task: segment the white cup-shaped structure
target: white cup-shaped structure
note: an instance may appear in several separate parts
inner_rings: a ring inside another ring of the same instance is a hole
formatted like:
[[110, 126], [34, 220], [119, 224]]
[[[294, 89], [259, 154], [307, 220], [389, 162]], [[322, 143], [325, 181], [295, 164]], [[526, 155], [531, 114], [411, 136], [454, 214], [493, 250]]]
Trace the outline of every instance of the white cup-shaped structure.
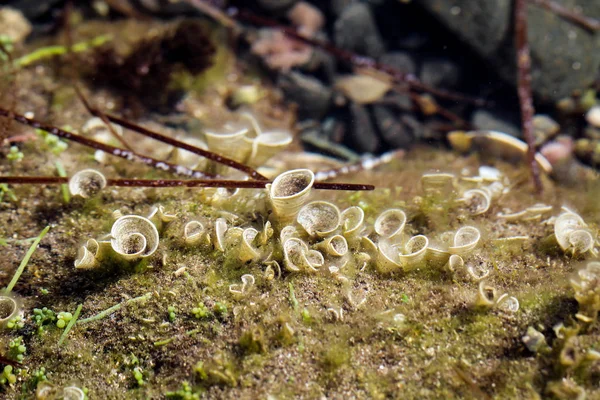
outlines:
[[478, 244], [480, 240], [481, 236], [479, 229], [471, 226], [466, 226], [461, 228], [455, 233], [453, 241], [453, 246], [449, 247], [448, 251], [452, 254], [464, 255], [470, 253]]
[[571, 232], [568, 239], [570, 244], [573, 255], [579, 255], [584, 254], [590, 251], [593, 252], [593, 248], [595, 243], [594, 239], [592, 235], [588, 230], [582, 229], [578, 229]]
[[378, 252], [376, 262], [376, 267], [379, 272], [383, 273], [387, 273], [403, 269], [402, 268], [402, 264], [400, 263], [399, 252], [392, 244], [387, 241], [381, 241], [378, 245]]
[[427, 194], [431, 194], [450, 195], [454, 191], [456, 183], [456, 177], [454, 174], [446, 173], [431, 173], [429, 174], [424, 174], [421, 178], [421, 183], [423, 191]]
[[269, 131], [261, 134], [254, 138], [252, 144], [252, 150], [247, 163], [251, 166], [259, 166], [263, 164], [268, 160], [291, 144], [293, 138], [290, 132], [286, 131]]
[[91, 169], [85, 169], [74, 174], [69, 180], [68, 186], [70, 193], [74, 196], [80, 196], [84, 198], [94, 197], [106, 186], [107, 182], [103, 174], [98, 171]]
[[101, 255], [101, 245], [104, 246], [108, 243], [104, 242], [99, 243], [96, 239], [89, 239], [84, 246], [80, 247], [77, 257], [74, 263], [75, 268], [80, 269], [92, 269], [96, 267], [99, 259]]
[[247, 228], [243, 230], [243, 231], [240, 243], [238, 255], [238, 259], [242, 262], [246, 262], [258, 258], [260, 254], [258, 249], [254, 246], [253, 242], [259, 233], [256, 229], [252, 228]]
[[308, 271], [316, 271], [321, 267], [324, 265], [325, 261], [323, 256], [322, 253], [317, 250], [309, 250], [306, 254], [306, 256]]
[[328, 255], [337, 257], [344, 256], [348, 251], [348, 244], [344, 236], [340, 235], [334, 235], [327, 238], [317, 245], [320, 249], [324, 251]]
[[458, 255], [454, 254], [449, 257], [447, 265], [447, 269], [451, 272], [453, 273], [464, 269], [464, 261], [462, 257]]
[[304, 206], [299, 212], [297, 216], [297, 221], [310, 236], [315, 236], [324, 237], [335, 231], [339, 227], [341, 218], [339, 208], [330, 202], [320, 201], [314, 201]]
[[250, 153], [252, 145], [246, 138], [246, 134], [248, 133], [248, 129], [244, 128], [235, 132], [229, 133], [218, 133], [210, 131], [205, 131], [205, 137], [209, 149], [214, 152], [239, 162], [244, 162]]
[[297, 272], [305, 269], [309, 266], [309, 262], [307, 258], [308, 248], [305, 242], [300, 239], [296, 238], [288, 238], [283, 244], [284, 260], [284, 264], [286, 268], [290, 271]]
[[376, 220], [374, 226], [375, 232], [382, 237], [388, 239], [400, 239], [406, 223], [407, 219], [405, 212], [399, 209], [389, 209], [380, 214]]
[[111, 245], [113, 249], [125, 259], [132, 259], [148, 257], [152, 255], [158, 247], [159, 241], [159, 234], [154, 224], [146, 218], [135, 215], [126, 215], [116, 220], [111, 229]]
[[184, 239], [186, 243], [191, 245], [199, 243], [202, 239], [205, 233], [205, 227], [201, 222], [196, 220], [192, 220], [187, 223], [184, 227]]
[[398, 255], [400, 262], [404, 267], [409, 269], [412, 268], [422, 261], [426, 253], [429, 242], [428, 238], [423, 235], [416, 235], [411, 238], [404, 246], [404, 251]]
[[363, 229], [364, 225], [364, 213], [363, 209], [357, 206], [353, 206], [344, 210], [341, 214], [341, 223], [343, 235], [348, 238], [357, 236]]
[[0, 293], [0, 327], [4, 327], [11, 319], [20, 314], [21, 308], [19, 303], [13, 295], [5, 293]]
[[572, 246], [570, 239], [571, 234], [575, 231], [586, 227], [587, 226], [581, 217], [577, 214], [568, 210], [557, 217], [554, 224], [554, 232], [558, 243], [561, 248], [564, 251], [568, 249]]
[[279, 219], [285, 221], [293, 219], [308, 199], [315, 180], [314, 173], [307, 169], [288, 170], [275, 178], [272, 184], [268, 186], [269, 196], [275, 213]]
[[485, 190], [479, 189], [474, 189], [464, 192], [463, 197], [467, 204], [472, 215], [479, 215], [483, 214], [488, 211], [491, 205], [492, 197], [490, 192]]
[[494, 306], [498, 297], [497, 292], [495, 288], [489, 285], [485, 281], [481, 281], [479, 284], [477, 295], [475, 302], [476, 307], [477, 306], [489, 308]]
[[64, 400], [83, 400], [87, 397], [81, 388], [74, 386], [68, 386], [63, 389], [63, 393], [61, 398]]

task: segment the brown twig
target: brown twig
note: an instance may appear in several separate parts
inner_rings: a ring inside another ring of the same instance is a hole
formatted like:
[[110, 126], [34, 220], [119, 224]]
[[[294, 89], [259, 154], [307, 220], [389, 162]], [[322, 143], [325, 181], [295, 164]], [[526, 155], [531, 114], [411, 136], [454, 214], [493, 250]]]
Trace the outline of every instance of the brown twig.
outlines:
[[[234, 188], [261, 189], [271, 182], [264, 180], [256, 181], [252, 180], [246, 181], [235, 180], [203, 179], [178, 180], [174, 179], [158, 179], [154, 180], [146, 179], [124, 178], [126, 179], [107, 179], [107, 186], [128, 187], [184, 187], [207, 188]], [[49, 184], [65, 184], [69, 182], [69, 177], [43, 176], [0, 176], [0, 183], [11, 184], [32, 184], [36, 185]], [[348, 190], [353, 191], [374, 190], [374, 185], [342, 183], [331, 183], [317, 182], [313, 184], [313, 188], [317, 189], [332, 190]]]
[[324, 181], [346, 175], [372, 169], [396, 159], [402, 158], [406, 152], [401, 149], [399, 150], [395, 150], [384, 154], [378, 157], [370, 157], [359, 161], [355, 163], [332, 169], [323, 171], [319, 171], [315, 173], [315, 180], [320, 181]]
[[308, 38], [300, 34], [293, 28], [281, 25], [274, 21], [269, 19], [252, 13], [242, 9], [231, 7], [227, 11], [232, 18], [260, 26], [275, 28], [279, 30], [288, 36], [296, 40], [316, 48], [319, 48], [331, 54], [339, 60], [346, 62], [357, 68], [367, 68], [376, 70], [384, 73], [388, 75], [398, 84], [407, 84], [411, 89], [430, 93], [441, 98], [473, 104], [477, 106], [484, 106], [487, 104], [486, 100], [478, 98], [473, 98], [463, 94], [449, 91], [432, 87], [421, 82], [416, 75], [403, 72], [389, 65], [378, 62], [372, 58], [354, 53], [337, 47], [328, 42]]
[[204, 172], [196, 171], [186, 167], [155, 159], [147, 156], [141, 155], [130, 150], [114, 147], [64, 130], [26, 117], [3, 108], [0, 108], [0, 116], [8, 117], [22, 124], [30, 126], [36, 129], [40, 129], [56, 136], [99, 150], [106, 152], [108, 154], [123, 158], [132, 161], [137, 161], [155, 168], [190, 177], [203, 179], [208, 178], [212, 178], [213, 176]]
[[[223, 156], [185, 143], [153, 131], [141, 126], [116, 116], [109, 114], [104, 114], [106, 118], [110, 121], [130, 130], [134, 131], [148, 137], [194, 153], [216, 162], [238, 170], [244, 172], [252, 178], [258, 180], [266, 180], [268, 179], [259, 173], [259, 172], [248, 166]], [[91, 114], [97, 116], [100, 112], [94, 108], [89, 108]]]
[[543, 188], [538, 164], [535, 159], [535, 139], [533, 131], [533, 119], [534, 111], [531, 84], [531, 60], [530, 51], [527, 39], [527, 0], [515, 0], [514, 7], [515, 35], [515, 43], [517, 63], [517, 84], [518, 94], [521, 112], [523, 134], [528, 146], [527, 161], [530, 166], [531, 173], [535, 188], [538, 193], [542, 192]]
[[600, 29], [600, 21], [596, 19], [586, 16], [574, 11], [570, 10], [563, 6], [553, 1], [549, 0], [527, 0], [534, 4], [540, 6], [552, 12], [561, 17], [581, 26], [583, 28], [592, 32], [599, 31]]

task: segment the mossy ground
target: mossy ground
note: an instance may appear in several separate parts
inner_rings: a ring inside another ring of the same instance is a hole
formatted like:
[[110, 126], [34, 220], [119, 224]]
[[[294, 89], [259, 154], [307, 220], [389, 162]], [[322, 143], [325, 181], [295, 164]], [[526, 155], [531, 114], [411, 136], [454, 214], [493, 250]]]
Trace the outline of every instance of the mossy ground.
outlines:
[[[32, 372], [44, 366], [49, 382], [60, 387], [70, 383], [89, 388], [89, 399], [159, 399], [189, 383], [202, 398], [297, 398], [536, 398], [536, 393], [544, 393], [549, 382], [570, 376], [587, 391], [588, 398], [600, 398], [597, 365], [583, 371], [557, 371], [550, 356], [537, 356], [526, 349], [521, 339], [531, 325], [553, 340], [552, 327], [558, 322], [570, 323], [578, 308], [568, 279], [579, 264], [547, 243], [553, 228], [539, 220], [508, 225], [494, 216], [505, 208], [517, 211], [539, 202], [555, 205], [555, 215], [563, 204], [580, 211], [583, 218], [595, 227], [599, 219], [596, 182], [567, 189], [546, 181], [544, 195], [534, 196], [525, 168], [493, 160], [485, 160], [505, 173], [514, 185], [486, 214], [473, 218], [456, 206], [435, 207], [440, 201], [418, 201], [420, 175], [429, 171], [475, 174], [485, 155], [464, 157], [442, 149], [419, 148], [380, 170], [357, 174], [344, 180], [375, 184], [378, 188], [371, 193], [315, 192], [313, 198], [335, 201], [341, 208], [356, 204], [364, 208], [370, 225], [382, 210], [399, 206], [408, 212], [411, 231], [431, 235], [473, 224], [483, 231], [482, 245], [474, 258], [494, 266], [488, 283], [518, 298], [522, 306], [516, 314], [474, 308], [477, 284], [427, 264], [410, 272], [379, 275], [371, 265], [362, 271], [350, 264], [344, 272], [351, 283], [339, 283], [328, 273], [304, 274], [286, 273], [271, 281], [264, 279], [262, 264], [242, 264], [205, 246], [187, 247], [181, 237], [184, 222], [202, 216], [213, 220], [225, 210], [240, 215], [236, 225], [260, 227], [267, 217], [264, 209], [246, 201], [256, 193], [251, 190], [217, 204], [211, 204], [204, 190], [107, 188], [99, 198], [64, 203], [59, 187], [21, 186], [12, 188], [18, 200], [0, 202], [0, 237], [19, 240], [37, 235], [45, 226], [52, 225], [14, 290], [23, 300], [25, 315], [30, 318], [34, 307], [73, 312], [81, 303], [83, 319], [119, 303], [149, 293], [149, 300], [128, 304], [101, 320], [74, 326], [62, 347], [56, 344], [62, 331], [52, 325], [39, 335], [29, 318], [22, 331], [0, 331], [0, 354], [6, 354], [10, 339], [22, 335], [28, 350], [18, 383], [0, 388], [4, 398], [34, 398]], [[72, 265], [80, 244], [110, 231], [113, 210], [145, 216], [155, 204], [180, 217], [162, 230], [158, 253], [139, 266], [105, 262], [98, 271], [76, 271]], [[21, 70], [16, 77], [15, 111], [34, 111], [36, 118], [79, 127], [87, 118], [83, 108], [69, 92], [69, 83], [59, 65]], [[50, 153], [39, 138], [22, 144], [23, 162], [0, 161], [1, 175], [55, 175], [55, 161], [60, 159], [70, 173], [88, 167], [99, 168], [108, 176], [167, 177], [162, 173], [115, 158], [100, 168], [89, 150], [75, 144], [59, 156]], [[7, 285], [29, 244], [7, 241], [0, 264], [0, 287]], [[249, 272], [258, 280], [253, 291], [241, 299], [234, 298], [227, 288]], [[526, 245], [508, 248], [496, 245], [491, 239], [522, 234], [532, 237]], [[279, 166], [319, 168], [318, 164], [306, 165], [306, 156], [288, 153], [278, 159]], [[584, 343], [597, 350], [600, 340], [597, 324], [580, 334]], [[107, 92], [92, 92], [92, 99], [103, 106], [112, 101]], [[209, 314], [198, 320], [191, 311], [203, 303]], [[357, 308], [348, 299], [348, 291], [358, 298], [366, 295], [366, 302]], [[333, 320], [327, 308], [343, 309], [343, 319]], [[30, 133], [30, 129], [10, 124], [11, 134]], [[206, 88], [199, 100], [218, 94]], [[403, 323], [392, 318], [398, 312], [406, 316]], [[49, 93], [64, 93], [49, 100]]]

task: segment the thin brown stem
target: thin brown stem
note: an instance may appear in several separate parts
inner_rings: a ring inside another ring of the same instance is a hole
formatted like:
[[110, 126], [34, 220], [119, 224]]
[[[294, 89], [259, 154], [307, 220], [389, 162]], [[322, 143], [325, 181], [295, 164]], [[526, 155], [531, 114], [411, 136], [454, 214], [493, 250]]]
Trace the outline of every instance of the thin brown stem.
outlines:
[[346, 175], [352, 174], [363, 171], [372, 169], [396, 159], [402, 158], [405, 154], [405, 150], [395, 150], [384, 154], [378, 157], [369, 157], [352, 164], [342, 166], [338, 168], [322, 171], [315, 172], [315, 180], [320, 181], [324, 181]]
[[[268, 179], [259, 173], [259, 172], [248, 166], [226, 157], [220, 155], [185, 143], [153, 131], [141, 126], [116, 116], [109, 114], [104, 114], [106, 118], [110, 121], [130, 130], [134, 131], [143, 135], [171, 145], [191, 152], [216, 162], [243, 172], [250, 176], [252, 178], [258, 180], [266, 180]], [[96, 108], [90, 108], [90, 112], [97, 117], [100, 113]]]
[[542, 192], [543, 188], [538, 164], [535, 159], [535, 139], [533, 131], [533, 119], [534, 111], [531, 84], [531, 60], [530, 51], [527, 38], [527, 0], [515, 0], [514, 7], [515, 31], [515, 42], [517, 62], [517, 86], [521, 112], [523, 134], [528, 146], [527, 158], [535, 188], [538, 193]]
[[141, 155], [130, 150], [119, 148], [90, 139], [38, 121], [10, 111], [0, 107], [0, 116], [8, 117], [22, 124], [30, 126], [36, 129], [40, 129], [58, 137], [75, 142], [99, 150], [106, 152], [108, 154], [123, 158], [132, 161], [137, 161], [155, 168], [190, 177], [203, 179], [213, 177], [212, 175], [182, 166], [159, 160], [147, 156]]
[[533, 4], [540, 6], [552, 12], [557, 15], [578, 25], [587, 30], [594, 32], [600, 30], [600, 20], [585, 16], [577, 12], [570, 10], [562, 5], [550, 0], [528, 0]]
[[[126, 179], [107, 179], [107, 186], [128, 187], [168, 187], [223, 188], [258, 189], [265, 188], [271, 181], [256, 181], [252, 180], [246, 181], [232, 180], [208, 179], [192, 179], [186, 180], [164, 179], [158, 179], [154, 180], [146, 179], [124, 178]], [[55, 185], [68, 183], [69, 177], [43, 176], [0, 176], [0, 183], [11, 184], [32, 184], [37, 185], [48, 184]], [[318, 182], [313, 185], [314, 189], [361, 191], [374, 189], [373, 185], [342, 183], [328, 183]]]

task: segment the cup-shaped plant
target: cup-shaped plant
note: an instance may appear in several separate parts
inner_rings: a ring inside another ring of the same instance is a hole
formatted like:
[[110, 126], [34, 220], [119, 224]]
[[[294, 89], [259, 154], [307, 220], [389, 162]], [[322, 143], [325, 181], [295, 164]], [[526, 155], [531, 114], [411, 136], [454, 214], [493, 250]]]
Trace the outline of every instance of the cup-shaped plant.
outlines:
[[473, 215], [479, 215], [483, 214], [488, 211], [491, 205], [492, 199], [491, 193], [487, 191], [480, 189], [473, 189], [466, 191], [463, 195], [463, 199], [467, 205], [469, 212]]
[[159, 234], [154, 224], [146, 218], [135, 215], [126, 215], [117, 219], [113, 225], [111, 231], [111, 245], [114, 251], [126, 260], [132, 260], [151, 256], [155, 252], [158, 247], [159, 241]]
[[341, 218], [339, 208], [330, 202], [320, 201], [314, 201], [304, 206], [299, 212], [297, 217], [297, 221], [310, 236], [324, 237], [332, 233], [339, 227]]
[[78, 252], [77, 257], [74, 263], [75, 268], [80, 269], [92, 269], [98, 266], [98, 264], [104, 252], [101, 248], [108, 246], [110, 242], [106, 241], [98, 241], [94, 239], [89, 239], [85, 245], [81, 246]]
[[344, 210], [341, 214], [341, 223], [343, 235], [347, 238], [353, 238], [358, 236], [362, 231], [364, 227], [364, 213], [363, 209], [357, 206], [353, 206]]
[[344, 236], [340, 235], [334, 235], [327, 238], [318, 244], [317, 243], [317, 247], [324, 251], [327, 255], [331, 256], [340, 257], [346, 255], [348, 252], [348, 244]]
[[98, 171], [91, 169], [85, 169], [74, 174], [69, 180], [68, 186], [70, 193], [74, 196], [80, 196], [84, 198], [94, 197], [106, 186], [107, 182], [103, 174]]
[[252, 228], [247, 228], [243, 230], [241, 239], [238, 251], [238, 259], [242, 262], [246, 262], [257, 259], [260, 255], [259, 248], [255, 247], [253, 242], [259, 233], [256, 229]]
[[452, 254], [457, 254], [463, 256], [473, 251], [478, 244], [480, 240], [481, 236], [479, 229], [471, 226], [466, 226], [459, 229], [455, 234], [453, 240], [453, 246], [450, 246], [448, 250]]
[[375, 232], [384, 239], [395, 241], [401, 238], [407, 219], [405, 212], [399, 209], [389, 209], [380, 214], [376, 220], [374, 226]]
[[297, 169], [288, 171], [281, 174], [274, 179], [273, 183], [267, 186], [268, 191], [275, 215], [283, 222], [293, 220], [300, 209], [308, 199], [315, 180], [313, 172], [307, 169]]
[[244, 162], [250, 153], [252, 145], [250, 141], [247, 140], [246, 136], [248, 132], [248, 129], [244, 128], [237, 131], [229, 133], [219, 133], [211, 131], [205, 131], [205, 136], [208, 147], [211, 151], [239, 162]]
[[214, 248], [222, 252], [226, 251], [225, 250], [225, 235], [228, 229], [227, 221], [223, 218], [219, 218], [215, 221], [214, 230], [214, 238], [213, 245], [214, 243]]
[[205, 227], [201, 222], [196, 220], [192, 220], [187, 223], [184, 227], [184, 237], [185, 243], [191, 245], [201, 243], [202, 239], [206, 237], [205, 232]]
[[426, 254], [429, 241], [427, 237], [423, 235], [416, 235], [409, 239], [407, 243], [403, 246], [405, 250], [399, 254], [398, 257], [401, 264], [403, 265], [404, 269], [411, 269], [418, 265], [424, 258]]
[[10, 320], [16, 317], [22, 313], [21, 305], [19, 301], [13, 294], [4, 292], [0, 292], [0, 327], [5, 327]]
[[260, 166], [268, 160], [291, 144], [293, 138], [290, 132], [286, 131], [271, 131], [269, 132], [262, 133], [253, 139], [251, 153], [248, 159], [248, 164], [251, 166]]
[[376, 267], [379, 272], [384, 273], [388, 273], [400, 270], [402, 269], [402, 264], [400, 263], [399, 252], [394, 246], [393, 244], [386, 240], [383, 240], [378, 243], [378, 250], [376, 262]]
[[289, 238], [283, 243], [284, 263], [285, 267], [290, 271], [295, 272], [305, 270], [309, 268], [309, 260], [306, 258], [309, 250], [307, 244], [302, 240], [298, 238]]

